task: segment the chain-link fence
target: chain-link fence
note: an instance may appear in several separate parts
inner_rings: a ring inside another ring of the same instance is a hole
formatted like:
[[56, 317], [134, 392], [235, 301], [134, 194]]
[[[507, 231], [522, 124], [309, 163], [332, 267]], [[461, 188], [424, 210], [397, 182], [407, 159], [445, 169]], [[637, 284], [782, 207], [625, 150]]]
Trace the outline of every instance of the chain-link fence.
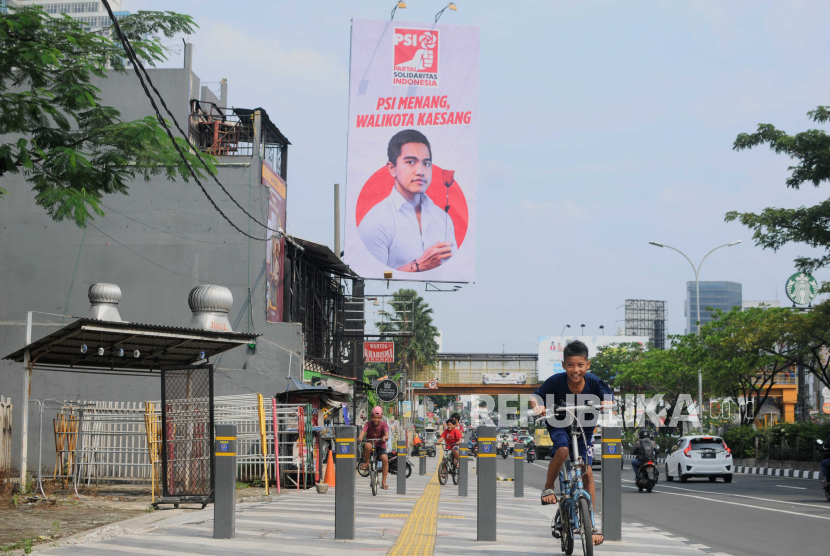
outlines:
[[209, 496], [213, 488], [212, 466], [213, 458], [213, 369], [212, 366], [162, 369], [162, 452], [163, 496]]

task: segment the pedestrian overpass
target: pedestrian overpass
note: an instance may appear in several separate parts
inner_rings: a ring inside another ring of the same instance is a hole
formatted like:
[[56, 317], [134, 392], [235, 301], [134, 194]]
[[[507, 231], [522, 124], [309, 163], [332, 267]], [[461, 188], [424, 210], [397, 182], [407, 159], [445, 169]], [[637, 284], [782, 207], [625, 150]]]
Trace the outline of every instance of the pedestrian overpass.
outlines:
[[[538, 354], [525, 354], [445, 353], [440, 353], [435, 366], [415, 373], [411, 380], [424, 383], [424, 388], [413, 388], [414, 395], [464, 395], [532, 394], [538, 387]], [[433, 380], [437, 382], [437, 388], [430, 389], [426, 385]]]

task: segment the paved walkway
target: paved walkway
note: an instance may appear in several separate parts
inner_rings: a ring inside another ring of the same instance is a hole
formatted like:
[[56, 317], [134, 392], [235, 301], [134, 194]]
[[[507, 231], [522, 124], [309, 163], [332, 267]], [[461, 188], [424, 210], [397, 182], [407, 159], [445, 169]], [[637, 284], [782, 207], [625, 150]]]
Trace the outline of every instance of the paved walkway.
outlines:
[[[190, 556], [269, 554], [348, 554], [368, 552], [393, 555], [498, 555], [526, 553], [561, 554], [558, 541], [550, 536], [550, 523], [555, 506], [540, 506], [538, 489], [526, 487], [525, 498], [513, 498], [513, 482], [498, 483], [498, 525], [496, 542], [476, 542], [476, 476], [471, 473], [468, 498], [458, 497], [457, 486], [439, 486], [435, 473], [420, 477], [416, 471], [407, 482], [407, 495], [395, 494], [396, 477], [390, 474], [390, 489], [372, 497], [367, 479], [358, 476], [356, 507], [356, 541], [334, 541], [334, 493], [321, 495], [312, 490], [289, 494], [272, 501], [237, 505], [236, 538], [232, 540], [212, 540], [212, 508], [165, 519], [143, 528], [130, 529], [127, 522], [121, 531], [127, 533], [95, 542], [51, 549], [44, 547], [37, 551], [58, 555], [117, 555]], [[623, 542], [606, 542], [594, 551], [599, 555], [621, 555], [640, 554], [668, 556], [699, 556], [717, 554], [706, 546], [637, 524], [623, 524]], [[429, 458], [430, 470], [434, 470], [438, 458]], [[576, 554], [581, 550], [577, 540]]]

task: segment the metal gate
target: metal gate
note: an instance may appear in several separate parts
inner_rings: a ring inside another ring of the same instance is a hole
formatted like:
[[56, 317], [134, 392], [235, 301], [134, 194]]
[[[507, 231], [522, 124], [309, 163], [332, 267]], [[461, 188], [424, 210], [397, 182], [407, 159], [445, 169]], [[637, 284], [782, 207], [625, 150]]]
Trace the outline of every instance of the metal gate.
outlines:
[[162, 367], [162, 398], [161, 405], [163, 497], [156, 503], [200, 502], [204, 505], [213, 498], [214, 481], [213, 477], [214, 461], [213, 449], [214, 399], [213, 366], [209, 365]]

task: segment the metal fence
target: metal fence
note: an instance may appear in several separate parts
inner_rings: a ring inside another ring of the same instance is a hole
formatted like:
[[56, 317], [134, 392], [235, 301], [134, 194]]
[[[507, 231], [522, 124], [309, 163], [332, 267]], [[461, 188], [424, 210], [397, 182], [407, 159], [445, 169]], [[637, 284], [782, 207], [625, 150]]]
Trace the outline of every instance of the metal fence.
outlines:
[[12, 426], [12, 414], [13, 406], [10, 398], [0, 397], [0, 469], [9, 469], [11, 465]]

